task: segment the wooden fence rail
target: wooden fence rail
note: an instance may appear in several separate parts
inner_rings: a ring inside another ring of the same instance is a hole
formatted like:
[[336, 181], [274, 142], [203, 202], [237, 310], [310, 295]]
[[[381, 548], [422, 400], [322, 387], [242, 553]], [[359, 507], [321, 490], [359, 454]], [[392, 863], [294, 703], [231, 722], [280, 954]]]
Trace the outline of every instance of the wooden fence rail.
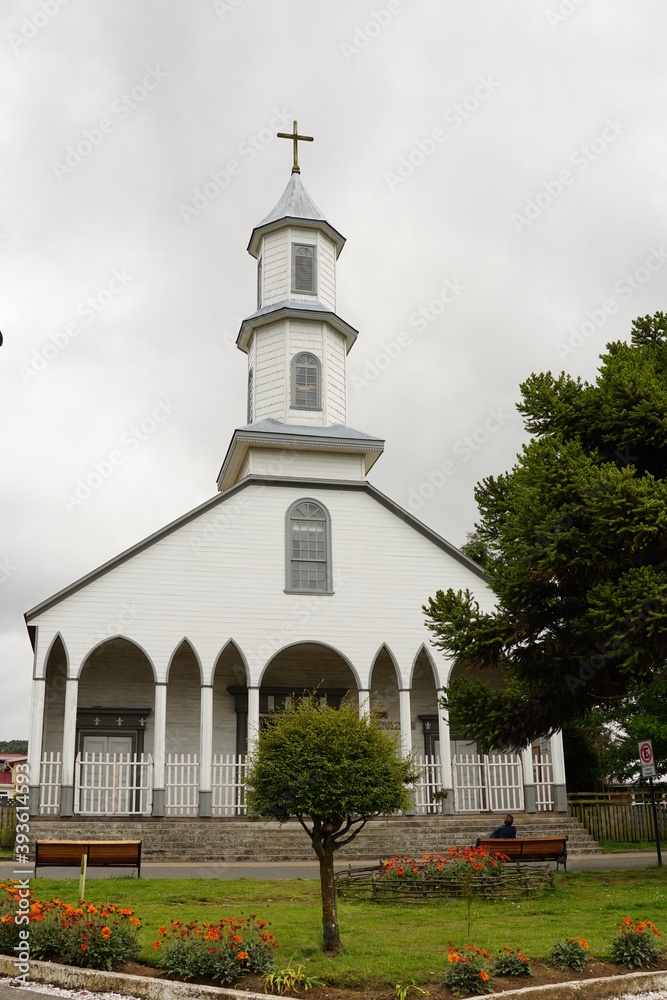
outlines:
[[14, 802], [3, 802], [0, 806], [0, 847], [5, 848], [13, 848], [16, 825], [16, 807]]
[[[655, 839], [655, 829], [649, 792], [631, 790], [601, 793], [577, 793], [568, 795], [568, 811], [570, 815], [579, 820], [595, 839], [617, 842], [635, 842]], [[667, 839], [667, 790], [656, 790], [656, 802], [660, 837]]]

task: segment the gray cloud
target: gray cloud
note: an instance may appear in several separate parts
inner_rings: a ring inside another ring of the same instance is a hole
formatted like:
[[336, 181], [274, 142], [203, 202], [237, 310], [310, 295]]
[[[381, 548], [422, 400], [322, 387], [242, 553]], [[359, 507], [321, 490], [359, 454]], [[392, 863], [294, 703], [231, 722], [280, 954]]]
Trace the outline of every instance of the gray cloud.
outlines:
[[[22, 612], [215, 492], [215, 478], [232, 431], [245, 417], [245, 358], [225, 341], [254, 306], [254, 263], [244, 251], [250, 230], [274, 205], [289, 176], [291, 149], [284, 141], [262, 141], [277, 108], [317, 139], [302, 152], [303, 180], [330, 220], [349, 239], [338, 269], [338, 312], [361, 332], [349, 359], [350, 380], [405, 329], [412, 341], [361, 393], [348, 389], [349, 424], [387, 437], [387, 452], [372, 474], [373, 483], [403, 504], [498, 407], [512, 415], [426, 500], [417, 514], [457, 544], [475, 521], [474, 482], [510, 466], [524, 436], [513, 410], [519, 383], [531, 370], [566, 369], [591, 379], [606, 341], [627, 336], [632, 317], [665, 307], [665, 267], [625, 298], [613, 286], [665, 242], [666, 85], [662, 49], [667, 13], [657, 0], [628, 5], [618, 0], [517, 0], [499, 5], [425, 0], [368, 3], [246, 0], [168, 4], [155, 0], [91, 5], [78, 0], [5, 0], [0, 11], [0, 142], [0, 326], [6, 338], [0, 353], [2, 506], [0, 558], [15, 567], [0, 585], [0, 739], [26, 735], [31, 658]], [[162, 396], [178, 407], [81, 505], [68, 510], [61, 496], [114, 450]], [[185, 222], [179, 206], [233, 159], [241, 168], [197, 216]], [[519, 232], [511, 219], [569, 168], [575, 178]], [[409, 320], [436, 298], [446, 279], [458, 279], [466, 290], [421, 330]], [[556, 350], [611, 296], [619, 308], [570, 355]], [[623, 131], [582, 168], [579, 150], [600, 136], [609, 118], [623, 122]], [[133, 276], [110, 299], [114, 271]], [[475, 107], [480, 78], [498, 83]], [[403, 163], [404, 178], [392, 187], [386, 178]], [[71, 170], [59, 170], [71, 147]]]

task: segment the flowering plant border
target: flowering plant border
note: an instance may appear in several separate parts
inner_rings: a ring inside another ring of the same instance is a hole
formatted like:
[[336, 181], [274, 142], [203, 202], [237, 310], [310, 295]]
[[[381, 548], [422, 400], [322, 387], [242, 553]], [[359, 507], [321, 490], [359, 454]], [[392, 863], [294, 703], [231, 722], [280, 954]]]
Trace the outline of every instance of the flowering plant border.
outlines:
[[192, 921], [188, 924], [173, 919], [169, 929], [165, 926], [160, 927], [152, 948], [158, 952], [157, 964], [171, 979], [188, 980], [201, 977], [223, 984], [235, 983], [247, 972], [265, 975], [273, 968], [272, 950], [276, 945], [275, 934], [268, 929], [270, 925], [251, 914], [248, 919], [231, 917], [223, 918], [217, 923]]
[[[611, 950], [612, 960], [631, 969], [654, 966], [661, 956], [661, 950], [655, 938], [663, 935], [651, 921], [634, 919], [629, 917], [625, 917], [617, 924], [618, 932], [612, 943]], [[647, 932], [652, 932], [652, 938]]]
[[[46, 902], [36, 899], [31, 889], [28, 896], [29, 906], [29, 954], [32, 959], [53, 960], [69, 965], [110, 971], [125, 962], [136, 958], [140, 950], [137, 936], [141, 922], [132, 909], [109, 903], [101, 906], [88, 901], [82, 901], [75, 907], [56, 898]], [[10, 883], [0, 882], [0, 953], [13, 955], [20, 942], [20, 929], [16, 918], [19, 889]]]

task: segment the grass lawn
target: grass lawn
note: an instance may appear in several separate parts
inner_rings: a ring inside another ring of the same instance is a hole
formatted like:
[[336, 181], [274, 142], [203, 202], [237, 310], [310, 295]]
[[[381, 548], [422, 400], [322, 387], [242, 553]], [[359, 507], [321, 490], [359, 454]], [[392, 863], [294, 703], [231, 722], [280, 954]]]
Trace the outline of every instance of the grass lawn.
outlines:
[[[278, 881], [190, 879], [140, 880], [125, 878], [87, 881], [87, 897], [96, 904], [110, 901], [132, 907], [142, 919], [142, 962], [154, 964], [155, 952], [150, 948], [158, 927], [173, 919], [218, 921], [222, 916], [251, 915], [270, 921], [278, 941], [276, 963], [283, 968], [292, 957], [332, 986], [367, 986], [410, 981], [425, 983], [444, 969], [447, 943], [466, 944], [465, 904], [459, 899], [428, 903], [377, 904], [339, 900], [339, 923], [345, 953], [333, 959], [324, 957], [321, 951], [321, 916], [319, 882], [303, 880]], [[472, 942], [494, 953], [500, 945], [520, 946], [532, 959], [544, 958], [554, 942], [568, 936], [582, 936], [589, 942], [591, 957], [607, 957], [617, 921], [626, 915], [650, 920], [667, 931], [667, 869], [654, 869], [626, 872], [588, 872], [556, 875], [556, 890], [529, 900], [500, 902], [479, 901], [473, 904]], [[38, 898], [48, 899], [55, 895], [66, 902], [77, 903], [78, 882], [41, 879], [31, 882]]]
[[[627, 852], [638, 851], [651, 851], [656, 854], [656, 844], [655, 840], [651, 841], [627, 842], [621, 842], [600, 840], [598, 843], [605, 853]], [[667, 840], [661, 840], [661, 851], [667, 855]]]

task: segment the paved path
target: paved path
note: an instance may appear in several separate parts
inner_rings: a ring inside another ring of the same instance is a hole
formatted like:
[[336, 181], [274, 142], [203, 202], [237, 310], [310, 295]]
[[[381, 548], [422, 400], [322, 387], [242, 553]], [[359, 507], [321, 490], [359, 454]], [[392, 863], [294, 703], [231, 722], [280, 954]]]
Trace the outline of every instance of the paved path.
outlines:
[[[298, 862], [176, 863], [144, 862], [142, 866], [142, 877], [150, 879], [181, 878], [216, 878], [222, 880], [244, 878], [264, 880], [305, 879], [319, 879], [319, 863]], [[655, 852], [630, 852], [601, 855], [572, 855], [568, 860], [568, 871], [633, 870], [655, 866], [657, 862]], [[87, 879], [118, 877], [135, 874], [136, 869], [102, 869], [90, 868], [87, 873]], [[40, 877], [59, 879], [78, 878], [78, 866], [74, 868], [46, 868], [41, 870]], [[0, 862], [0, 878], [12, 878], [13, 869], [12, 863]], [[338, 870], [345, 870], [348, 864], [343, 862], [336, 866]], [[373, 863], [369, 862], [353, 862], [353, 867]]]

